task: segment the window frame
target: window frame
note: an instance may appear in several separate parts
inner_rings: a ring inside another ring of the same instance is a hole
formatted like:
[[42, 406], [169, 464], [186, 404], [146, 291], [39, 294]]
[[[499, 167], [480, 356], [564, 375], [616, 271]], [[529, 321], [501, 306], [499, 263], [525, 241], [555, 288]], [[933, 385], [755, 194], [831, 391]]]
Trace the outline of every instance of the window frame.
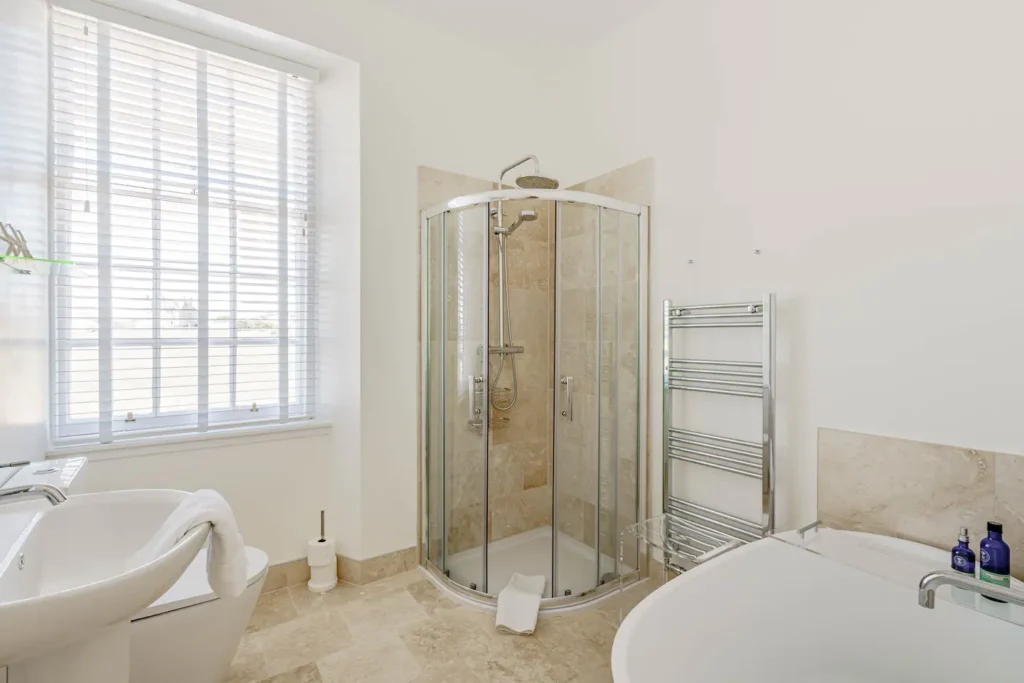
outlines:
[[[287, 382], [288, 369], [294, 362], [288, 353], [297, 349], [303, 382], [297, 393], [285, 388], [289, 401], [251, 407], [241, 407], [233, 400], [236, 389], [236, 367], [233, 361], [230, 383], [234, 409], [215, 408], [208, 404], [204, 415], [201, 409], [134, 412], [132, 430], [109, 430], [105, 437], [102, 426], [102, 399], [98, 399], [99, 413], [96, 418], [70, 418], [69, 390], [61, 390], [59, 364], [68, 365], [70, 352], [75, 349], [99, 349], [104, 342], [98, 335], [95, 340], [62, 338], [57, 332], [61, 299], [55, 277], [50, 279], [50, 446], [57, 449], [88, 445], [128, 444], [168, 436], [202, 439], [234, 430], [278, 427], [287, 431], [306, 421], [316, 421], [319, 404], [319, 389], [317, 380], [319, 284], [317, 269], [318, 232], [316, 228], [316, 164], [310, 161], [307, 189], [308, 199], [300, 208], [283, 198], [285, 210], [269, 213], [279, 219], [278, 238], [282, 248], [289, 244], [291, 214], [302, 213], [302, 237], [306, 240], [302, 253], [306, 276], [290, 279], [284, 256], [279, 257], [280, 271], [277, 277], [246, 273], [245, 278], [273, 280], [278, 286], [279, 327], [277, 337], [240, 338], [235, 322], [237, 311], [232, 304], [231, 337], [211, 336], [208, 323], [205, 337], [185, 338], [109, 339], [110, 350], [129, 348], [150, 349], [154, 355], [159, 348], [199, 348], [205, 343], [207, 351], [226, 347], [234, 356], [239, 349], [272, 346], [280, 349], [277, 367], [279, 382]], [[62, 9], [83, 14], [96, 21], [116, 25], [191, 46], [202, 53], [214, 53], [280, 72], [282, 79], [279, 94], [281, 105], [287, 107], [287, 78], [296, 77], [309, 81], [313, 99], [308, 116], [315, 122], [315, 93], [319, 75], [315, 69], [268, 53], [89, 0], [57, 0], [48, 11], [49, 87], [47, 97], [49, 138], [48, 151], [50, 185], [48, 195], [48, 230], [50, 254], [59, 254], [59, 235], [55, 228], [54, 147], [54, 93], [52, 79], [52, 10]], [[288, 311], [293, 300], [304, 311], [297, 326], [288, 321]], [[158, 256], [141, 268], [157, 279], [162, 271]], [[237, 271], [231, 272], [228, 296], [234, 301], [238, 297]], [[278, 152], [279, 171], [288, 176], [286, 147]], [[152, 298], [152, 314], [155, 322], [162, 315], [161, 298]], [[279, 135], [285, 135], [288, 118], [278, 117]], [[152, 386], [153, 406], [157, 405], [159, 386], [155, 380]], [[209, 209], [221, 202], [231, 211], [235, 204], [207, 199]], [[207, 264], [205, 274], [207, 292], [213, 279]], [[203, 378], [197, 355], [197, 388]], [[315, 148], [319, 130], [312, 126], [312, 143]], [[196, 272], [197, 283], [204, 275], [202, 264]], [[281, 196], [287, 194], [286, 184], [278, 186]], [[111, 424], [118, 422], [118, 416], [111, 411]], [[152, 369], [155, 376], [162, 367], [156, 364]], [[108, 264], [109, 275], [119, 268]], [[211, 375], [206, 371], [207, 387]]]

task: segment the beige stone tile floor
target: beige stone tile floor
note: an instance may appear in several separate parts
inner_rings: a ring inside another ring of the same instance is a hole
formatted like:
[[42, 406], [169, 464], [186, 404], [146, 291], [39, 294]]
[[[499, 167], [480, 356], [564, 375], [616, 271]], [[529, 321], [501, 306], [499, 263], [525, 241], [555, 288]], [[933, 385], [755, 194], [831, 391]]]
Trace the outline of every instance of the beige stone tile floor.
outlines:
[[262, 594], [232, 665], [231, 683], [611, 683], [610, 652], [618, 621], [618, 604], [614, 598], [573, 614], [541, 618], [534, 636], [499, 635], [494, 628], [493, 614], [463, 606], [443, 596], [419, 569], [363, 586], [344, 584], [320, 596], [300, 585]]

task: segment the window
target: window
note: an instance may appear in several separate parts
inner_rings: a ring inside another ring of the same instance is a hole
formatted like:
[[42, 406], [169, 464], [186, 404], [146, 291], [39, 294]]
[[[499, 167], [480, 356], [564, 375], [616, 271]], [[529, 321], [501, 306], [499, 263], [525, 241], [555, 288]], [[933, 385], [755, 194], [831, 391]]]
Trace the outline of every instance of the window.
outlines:
[[53, 257], [75, 261], [74, 269], [54, 278], [53, 432], [54, 443], [99, 443], [163, 433], [191, 433], [255, 423], [278, 423], [313, 417], [316, 403], [316, 289], [312, 82], [289, 74], [73, 12], [51, 10], [51, 229]]

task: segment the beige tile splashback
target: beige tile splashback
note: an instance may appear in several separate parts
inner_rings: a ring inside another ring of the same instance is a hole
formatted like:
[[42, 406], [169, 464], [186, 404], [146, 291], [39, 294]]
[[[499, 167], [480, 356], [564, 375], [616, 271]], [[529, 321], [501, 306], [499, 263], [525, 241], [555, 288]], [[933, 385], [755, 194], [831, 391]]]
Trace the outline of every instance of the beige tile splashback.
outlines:
[[638, 204], [650, 206], [653, 202], [654, 174], [654, 161], [651, 157], [599, 176], [574, 186], [569, 189], [591, 192]]
[[477, 178], [466, 176], [423, 166], [419, 166], [418, 171], [418, 209], [422, 211], [459, 196], [493, 190], [496, 183]]
[[1004, 537], [1011, 546], [1012, 572], [1019, 578], [1024, 578], [1024, 457], [823, 428], [818, 432], [818, 517], [829, 527], [878, 533], [906, 539], [945, 549], [955, 545], [958, 527], [967, 525], [976, 543], [984, 535], [986, 521], [995, 519], [1004, 522]]

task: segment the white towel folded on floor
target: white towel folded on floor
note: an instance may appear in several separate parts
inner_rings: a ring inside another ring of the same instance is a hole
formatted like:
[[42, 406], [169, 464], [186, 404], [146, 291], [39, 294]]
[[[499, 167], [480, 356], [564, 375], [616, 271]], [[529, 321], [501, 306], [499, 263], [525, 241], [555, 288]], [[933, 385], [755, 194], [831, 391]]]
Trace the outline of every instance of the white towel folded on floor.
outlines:
[[508, 634], [529, 635], [533, 633], [536, 627], [541, 599], [545, 588], [546, 578], [542, 575], [531, 576], [514, 573], [511, 577], [507, 586], [500, 591], [497, 604], [496, 627], [499, 632]]
[[220, 494], [212, 490], [201, 490], [191, 494], [178, 505], [149, 542], [133, 556], [129, 563], [131, 567], [138, 567], [168, 552], [192, 529], [201, 524], [209, 522], [212, 526], [207, 557], [207, 573], [210, 586], [219, 597], [236, 597], [246, 589], [246, 575], [247, 563], [244, 543], [231, 508]]

